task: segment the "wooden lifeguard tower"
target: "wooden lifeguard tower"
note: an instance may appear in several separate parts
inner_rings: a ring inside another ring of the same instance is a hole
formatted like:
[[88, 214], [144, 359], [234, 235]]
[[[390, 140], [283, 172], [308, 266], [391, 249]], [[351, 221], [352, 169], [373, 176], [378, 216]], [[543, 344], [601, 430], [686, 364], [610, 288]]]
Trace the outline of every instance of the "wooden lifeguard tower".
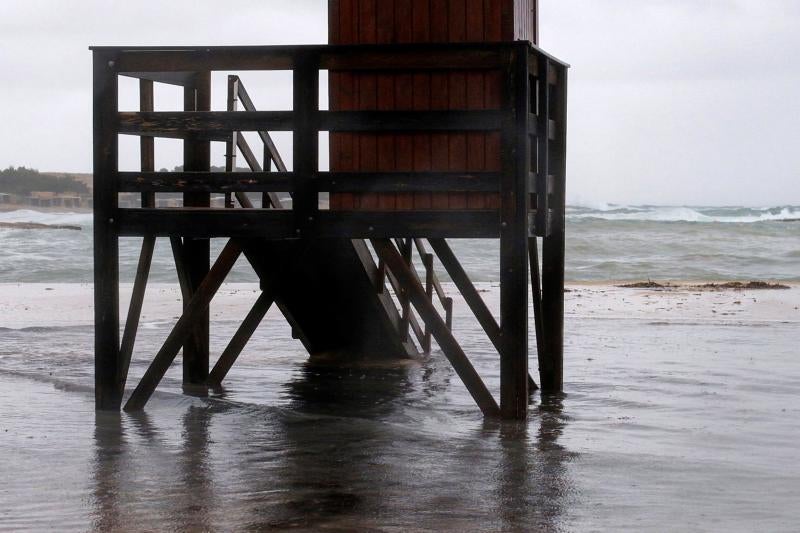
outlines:
[[[359, 358], [419, 357], [430, 351], [433, 337], [486, 417], [526, 418], [529, 391], [537, 386], [528, 371], [530, 286], [542, 394], [562, 390], [566, 113], [567, 65], [538, 48], [536, 0], [329, 0], [330, 45], [305, 46], [157, 47], [94, 47], [95, 375], [97, 409], [121, 408], [155, 241], [159, 236], [170, 239], [185, 309], [124, 406], [126, 410], [141, 410], [182, 348], [184, 384], [219, 385], [273, 302], [280, 309], [309, 353]], [[239, 257], [244, 256], [260, 278], [261, 294], [210, 372], [208, 305]], [[501, 391], [499, 406], [451, 332], [452, 304], [434, 273], [438, 258], [500, 355]], [[211, 72], [291, 70], [293, 78], [292, 111], [257, 110], [240, 77], [229, 75], [226, 110], [211, 110]], [[446, 241], [458, 238], [500, 239], [500, 318], [494, 318]], [[144, 238], [126, 323], [120, 340], [118, 239], [136, 236]], [[154, 137], [184, 140], [184, 171], [154, 171]], [[153, 83], [173, 84], [184, 88], [184, 111], [154, 112]], [[141, 171], [118, 171], [119, 134], [140, 136]], [[118, 111], [118, 76], [139, 78], [140, 112]], [[284, 163], [269, 132], [293, 132], [291, 169]], [[210, 171], [211, 142], [227, 143], [226, 172]], [[319, 132], [330, 132], [330, 171], [319, 170]], [[156, 196], [162, 193], [183, 193], [183, 207], [156, 208]], [[329, 72], [330, 110], [320, 110], [320, 70]], [[119, 208], [119, 193], [141, 193], [141, 208]], [[212, 265], [209, 238], [228, 240]], [[257, 132], [262, 146], [257, 153], [240, 132]], [[210, 207], [212, 193], [225, 194], [225, 207]], [[251, 172], [234, 172], [241, 156]]]

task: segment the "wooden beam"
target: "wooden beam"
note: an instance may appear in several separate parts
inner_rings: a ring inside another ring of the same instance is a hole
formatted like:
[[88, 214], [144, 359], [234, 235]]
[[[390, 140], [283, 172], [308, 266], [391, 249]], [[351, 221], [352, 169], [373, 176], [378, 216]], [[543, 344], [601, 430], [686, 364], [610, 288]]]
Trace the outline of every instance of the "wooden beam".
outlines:
[[[183, 383], [195, 385], [205, 383], [209, 369], [209, 351], [210, 317], [207, 309], [196, 321], [192, 333], [185, 342], [183, 348]], [[187, 238], [183, 242], [183, 254], [190, 284], [193, 294], [208, 274], [210, 266], [210, 241], [206, 238]], [[211, 95], [211, 77], [209, 71], [196, 72], [194, 83], [184, 87], [184, 110], [199, 113], [209, 112]], [[188, 171], [210, 171], [210, 143], [205, 141], [184, 140], [184, 168]], [[210, 195], [205, 192], [185, 192], [184, 197], [184, 206], [188, 208], [210, 208]], [[188, 305], [188, 301], [184, 300], [184, 306]]]
[[292, 208], [295, 218], [296, 229], [300, 231], [299, 236], [305, 237], [313, 226], [319, 210], [318, 192], [314, 186], [313, 179], [319, 169], [319, 71], [318, 56], [311, 54], [302, 54], [297, 57], [293, 77], [293, 111], [295, 120], [293, 126], [293, 169], [295, 173], [295, 184]]
[[565, 226], [566, 149], [567, 80], [565, 68], [558, 80], [560, 84], [553, 89], [553, 113], [560, 125], [558, 139], [552, 143], [550, 156], [551, 172], [554, 176], [554, 183], [551, 207], [551, 226], [549, 235], [543, 239], [542, 293], [543, 337], [545, 344], [539, 358], [542, 393], [560, 393], [563, 389], [564, 315]]
[[[296, 126], [296, 111], [208, 111], [202, 112], [118, 112], [119, 134], [145, 134], [153, 136], [184, 136], [188, 133], [202, 133], [213, 136], [226, 135], [235, 131], [293, 131]], [[499, 130], [509, 121], [507, 112], [502, 110], [467, 110], [463, 111], [318, 111], [319, 129], [323, 131], [401, 132], [406, 131], [480, 131]]]
[[[154, 138], [148, 137], [140, 137], [140, 170], [143, 172], [149, 172], [154, 171], [155, 162], [154, 145]], [[154, 90], [152, 81], [143, 79], [139, 81], [140, 103], [140, 111], [153, 111], [154, 107]], [[146, 191], [141, 193], [141, 207], [155, 207], [155, 193], [151, 191]], [[118, 180], [117, 188], [121, 191]]]
[[125, 411], [137, 411], [143, 408], [177, 355], [178, 351], [190, 336], [198, 320], [203, 320], [211, 301], [242, 252], [242, 248], [235, 240], [230, 240], [225, 246], [206, 277], [193, 294], [191, 299], [185, 307], [183, 314], [175, 325], [137, 386], [129, 398], [125, 406]]
[[388, 239], [372, 239], [372, 243], [378, 255], [384, 262], [387, 268], [391, 270], [401, 284], [405, 288], [410, 299], [423, 321], [429, 326], [434, 337], [471, 395], [483, 413], [487, 417], [496, 417], [500, 415], [500, 410], [496, 402], [445, 323], [427, 298], [423, 288], [411, 272], [399, 253]]
[[120, 349], [120, 368], [117, 380], [121, 395], [124, 390], [133, 351], [143, 304], [156, 239], [152, 236], [144, 236], [133, 286], [132, 293]]
[[506, 85], [509, 90], [508, 101], [513, 103], [517, 118], [515, 126], [503, 130], [502, 135], [504, 177], [502, 181], [501, 204], [500, 281], [500, 323], [502, 340], [500, 353], [501, 373], [501, 410], [503, 418], [520, 420], [527, 418], [528, 400], [528, 274], [527, 270], [528, 208], [528, 177], [530, 169], [529, 135], [527, 117], [529, 109], [527, 46], [517, 46], [515, 52], [514, 67], [511, 71], [511, 82]]
[[219, 386], [239, 356], [249, 340], [261, 322], [274, 301], [271, 292], [262, 291], [259, 296], [217, 361], [209, 375], [207, 383], [212, 386]]
[[[167, 172], [139, 172], [133, 171], [119, 172], [119, 192], [183, 192], [187, 191], [210, 192], [251, 191], [293, 192], [295, 187], [295, 172], [267, 172], [254, 165], [258, 170], [251, 172], [216, 171], [208, 172], [199, 171]], [[312, 183], [317, 191], [346, 192], [448, 192], [452, 191], [475, 192], [499, 192], [500, 173], [438, 173], [432, 172], [416, 173], [412, 172], [366, 173], [318, 172]], [[236, 141], [239, 147], [247, 146], [243, 153], [256, 158], [246, 141]], [[152, 141], [152, 138], [143, 138], [142, 141]]]
[[188, 301], [191, 297], [192, 292], [188, 274], [185, 263], [183, 248], [183, 242], [180, 236], [174, 235], [169, 235], [170, 242], [181, 294], [184, 301]]
[[[311, 234], [318, 238], [331, 238], [338, 237], [354, 239], [363, 238], [405, 237], [456, 238], [497, 238], [500, 230], [497, 210], [440, 210], [395, 212], [387, 211], [332, 211], [320, 210]], [[291, 238], [297, 236], [294, 215], [291, 210], [239, 209], [122, 209], [118, 210], [120, 235], [129, 236], [152, 234], [159, 236], [182, 235], [186, 237], [235, 237]]]
[[117, 208], [118, 196], [115, 186], [118, 167], [118, 137], [115, 132], [118, 97], [117, 54], [113, 52], [98, 51], [93, 54], [93, 156], [94, 178], [93, 196], [94, 206], [94, 310], [95, 332], [94, 344], [95, 352], [95, 405], [97, 409], [118, 410], [122, 399], [118, 383], [121, 368], [119, 330], [119, 261]]

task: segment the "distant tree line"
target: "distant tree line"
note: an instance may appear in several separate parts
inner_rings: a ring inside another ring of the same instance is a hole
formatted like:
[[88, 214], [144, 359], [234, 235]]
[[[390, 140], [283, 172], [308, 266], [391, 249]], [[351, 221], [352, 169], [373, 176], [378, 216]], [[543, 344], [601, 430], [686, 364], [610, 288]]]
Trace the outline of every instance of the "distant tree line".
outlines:
[[0, 171], [0, 192], [21, 195], [27, 195], [34, 191], [45, 191], [57, 193], [70, 193], [85, 194], [90, 191], [85, 184], [69, 176], [59, 177], [40, 173], [38, 170], [21, 166], [16, 168], [11, 166]]

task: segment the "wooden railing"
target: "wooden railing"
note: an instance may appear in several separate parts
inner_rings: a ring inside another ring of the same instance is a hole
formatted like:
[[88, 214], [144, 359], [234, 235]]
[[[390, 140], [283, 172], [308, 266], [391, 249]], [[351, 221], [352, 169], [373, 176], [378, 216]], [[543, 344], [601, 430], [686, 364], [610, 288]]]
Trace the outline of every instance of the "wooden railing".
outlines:
[[[548, 235], [563, 216], [567, 65], [525, 42], [488, 44], [172, 48], [95, 48], [95, 149], [95, 206], [110, 221], [117, 235], [256, 236], [268, 238], [325, 237], [371, 238], [446, 237], [501, 238], [506, 228], [522, 225], [528, 235]], [[429, 111], [326, 111], [319, 108], [319, 71], [324, 70], [384, 71], [454, 70], [500, 70], [506, 73], [502, 109]], [[323, 172], [318, 166], [319, 132], [499, 132], [502, 140], [502, 169], [498, 172]], [[225, 111], [155, 112], [145, 107], [139, 112], [117, 111], [117, 75], [129, 76], [153, 82], [187, 85], [199, 74], [217, 70], [291, 70], [293, 74], [293, 106], [291, 111], [257, 111], [235, 75], [228, 79], [234, 90]], [[117, 165], [117, 134], [224, 142], [228, 144], [228, 168], [235, 169], [233, 146], [238, 147], [252, 172], [242, 173], [200, 171], [168, 172], [143, 171], [119, 172]], [[452, 209], [405, 211], [333, 211], [320, 208], [320, 192], [488, 192], [500, 194], [500, 209]], [[134, 192], [150, 195], [166, 192], [201, 193], [262, 193], [262, 209], [230, 210], [198, 207], [158, 209], [148, 202], [141, 208], [118, 208], [117, 197], [119, 192]], [[270, 131], [293, 131], [293, 162], [291, 172], [275, 153]], [[258, 131], [265, 151], [263, 166], [238, 131]], [[291, 209], [279, 209], [278, 192], [290, 192], [293, 197]], [[245, 110], [236, 110], [236, 99]]]

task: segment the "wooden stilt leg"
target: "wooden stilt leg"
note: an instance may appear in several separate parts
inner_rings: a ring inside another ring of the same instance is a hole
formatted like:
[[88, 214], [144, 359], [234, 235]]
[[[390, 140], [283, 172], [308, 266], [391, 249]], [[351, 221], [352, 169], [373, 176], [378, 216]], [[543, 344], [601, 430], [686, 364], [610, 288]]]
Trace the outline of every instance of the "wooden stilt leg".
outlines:
[[115, 218], [118, 204], [118, 194], [115, 187], [118, 168], [118, 137], [115, 130], [115, 119], [117, 111], [118, 89], [117, 74], [114, 67], [116, 58], [115, 54], [95, 52], [93, 65], [94, 189], [94, 287], [95, 353], [95, 404], [97, 409], [119, 410], [122, 397], [117, 380], [121, 364], [119, 353], [119, 276], [118, 235]]
[[526, 419], [528, 404], [528, 281], [527, 262], [528, 216], [530, 168], [528, 123], [529, 119], [529, 107], [527, 50], [519, 46], [514, 52], [513, 81], [510, 85], [508, 97], [516, 111], [515, 122], [502, 130], [503, 166], [501, 187], [500, 286], [500, 323], [502, 340], [500, 353], [501, 407], [502, 417], [508, 419]]
[[423, 287], [412, 273], [400, 254], [390, 241], [385, 239], [376, 239], [371, 241], [378, 255], [384, 262], [388, 270], [392, 272], [400, 283], [406, 290], [407, 295], [422, 319], [429, 327], [437, 342], [477, 404], [486, 417], [497, 417], [500, 412], [499, 407], [456, 340], [441, 317], [427, 298]]
[[208, 384], [214, 386], [219, 386], [262, 320], [273, 303], [273, 299], [271, 294], [267, 292], [262, 292], [241, 324], [210, 373], [208, 379]]
[[566, 120], [567, 82], [565, 74], [561, 74], [557, 88], [553, 89], [548, 97], [547, 114], [555, 119], [559, 125], [557, 139], [549, 144], [547, 155], [549, 163], [549, 172], [552, 176], [553, 184], [550, 206], [552, 216], [549, 235], [544, 237], [543, 248], [542, 283], [542, 313], [544, 318], [543, 331], [545, 360], [543, 370], [540, 370], [543, 393], [557, 393], [563, 391], [564, 319], [565, 232], [566, 140]]
[[[206, 309], [195, 323], [192, 334], [186, 340], [183, 347], [183, 384], [204, 384], [208, 375], [209, 361], [209, 313]], [[193, 293], [197, 291], [199, 286], [209, 272], [210, 260], [210, 243], [208, 239], [188, 239], [184, 240], [184, 254], [190, 285]], [[210, 93], [211, 89], [209, 72], [196, 72], [193, 83], [184, 88], [184, 110], [189, 111], [210, 111]], [[210, 167], [210, 142], [187, 138], [184, 142], [184, 169], [191, 171], [208, 171]], [[189, 207], [210, 207], [209, 193], [184, 193], [184, 206]], [[188, 306], [188, 301], [184, 301], [184, 305]]]
[[215, 263], [204, 280], [198, 287], [185, 309], [183, 314], [174, 327], [125, 405], [125, 411], [134, 411], [142, 409], [172, 363], [181, 347], [189, 336], [198, 319], [202, 321], [212, 299], [242, 252], [241, 247], [231, 239], [226, 245]]
[[121, 362], [118, 379], [118, 384], [120, 391], [124, 391], [139, 323], [146, 288], [156, 239], [154, 236], [145, 236], [143, 242], [133, 288], [120, 350], [120, 358]]

